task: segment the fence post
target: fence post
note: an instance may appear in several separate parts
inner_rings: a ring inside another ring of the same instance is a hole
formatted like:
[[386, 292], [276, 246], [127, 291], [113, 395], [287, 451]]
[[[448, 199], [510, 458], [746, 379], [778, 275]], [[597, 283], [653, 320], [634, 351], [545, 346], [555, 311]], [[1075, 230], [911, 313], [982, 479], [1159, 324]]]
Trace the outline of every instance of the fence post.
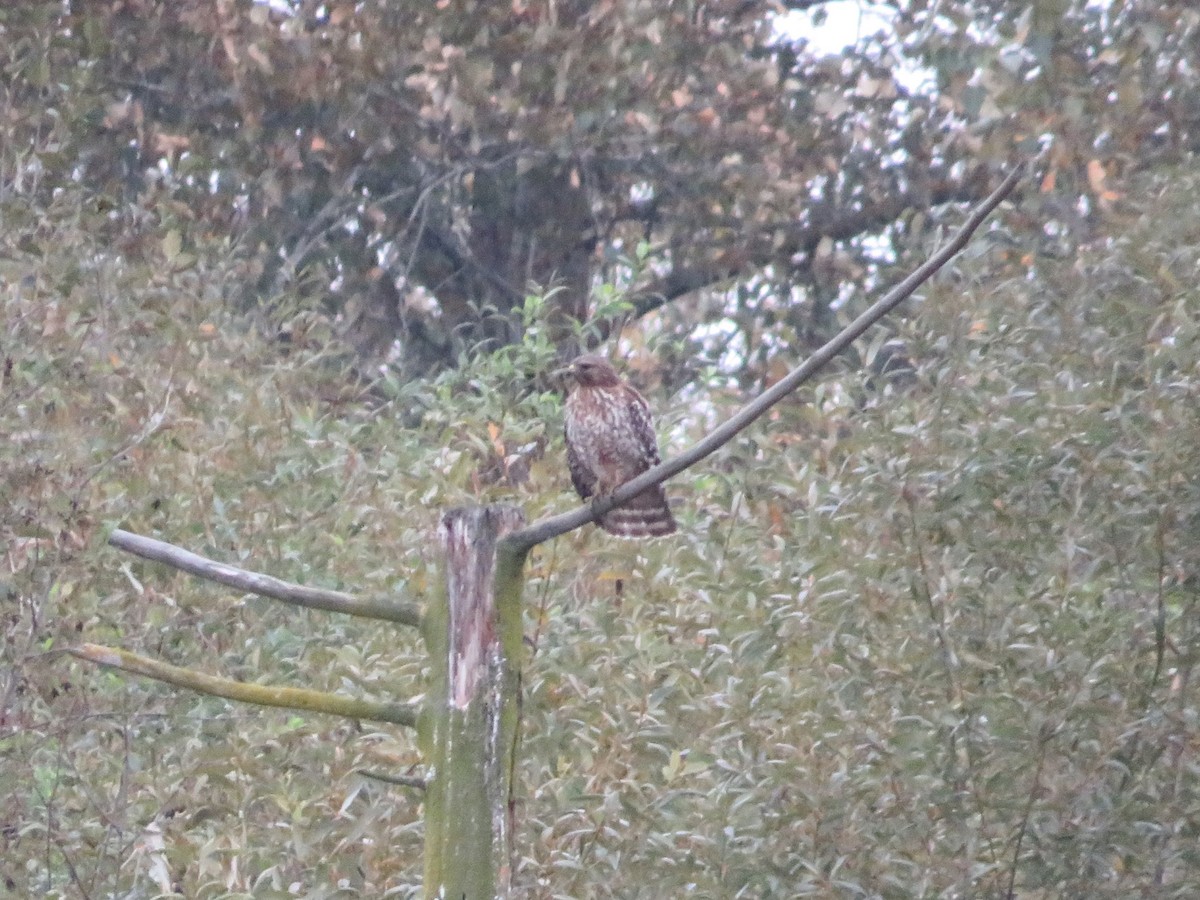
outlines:
[[432, 598], [422, 624], [430, 658], [430, 685], [419, 728], [422, 752], [426, 762], [424, 895], [427, 900], [485, 900], [508, 896], [511, 880], [513, 811], [512, 778], [518, 729], [522, 629], [520, 595], [524, 553], [496, 552], [499, 539], [524, 524], [523, 513], [513, 505], [455, 508], [444, 514], [437, 532], [444, 566], [445, 596]]

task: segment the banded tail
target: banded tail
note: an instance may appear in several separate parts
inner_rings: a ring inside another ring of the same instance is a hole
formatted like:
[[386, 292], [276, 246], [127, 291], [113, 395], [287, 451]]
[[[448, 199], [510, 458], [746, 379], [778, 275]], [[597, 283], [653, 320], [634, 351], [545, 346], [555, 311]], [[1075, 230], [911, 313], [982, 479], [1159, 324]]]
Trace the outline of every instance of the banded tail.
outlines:
[[656, 537], [675, 532], [677, 527], [669, 506], [664, 489], [661, 485], [643, 492], [627, 503], [610, 511], [600, 518], [597, 523], [606, 531], [616, 536], [625, 538]]

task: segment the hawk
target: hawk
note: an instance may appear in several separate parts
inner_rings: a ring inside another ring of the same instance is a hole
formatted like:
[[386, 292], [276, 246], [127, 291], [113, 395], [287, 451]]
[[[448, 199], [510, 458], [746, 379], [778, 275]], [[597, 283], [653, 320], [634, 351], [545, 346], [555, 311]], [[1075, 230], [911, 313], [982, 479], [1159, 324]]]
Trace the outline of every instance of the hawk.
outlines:
[[[573, 485], [582, 500], [605, 496], [621, 485], [660, 462], [658, 447], [648, 403], [635, 389], [623, 381], [607, 360], [587, 353], [577, 358], [562, 371], [572, 383], [565, 404], [565, 433], [568, 465]], [[645, 491], [623, 505], [604, 514], [596, 521], [604, 530], [614, 535], [631, 538], [660, 536], [674, 532], [676, 527], [663, 487], [659, 485]]]

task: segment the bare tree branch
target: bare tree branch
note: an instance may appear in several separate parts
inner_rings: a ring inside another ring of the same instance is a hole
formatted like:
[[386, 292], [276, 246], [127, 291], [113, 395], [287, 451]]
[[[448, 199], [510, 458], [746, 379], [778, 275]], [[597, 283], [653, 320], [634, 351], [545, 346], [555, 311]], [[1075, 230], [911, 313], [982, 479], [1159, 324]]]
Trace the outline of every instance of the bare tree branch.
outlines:
[[227, 699], [259, 705], [338, 715], [349, 718], [386, 722], [412, 727], [416, 726], [418, 710], [412, 704], [378, 702], [351, 698], [314, 690], [251, 684], [209, 675], [172, 665], [123, 650], [87, 643], [68, 651], [71, 655], [86, 661], [126, 671], [176, 686]]
[[545, 518], [502, 539], [501, 550], [521, 556], [534, 546], [579, 527], [702, 460], [725, 444], [788, 394], [797, 389], [871, 327], [906, 299], [962, 249], [985, 219], [1016, 186], [1024, 172], [1024, 164], [1015, 167], [994, 191], [973, 210], [956, 234], [930, 258], [799, 366], [740, 410], [719, 427], [688, 450], [648, 470], [620, 487], [611, 494], [569, 512]]
[[113, 546], [149, 560], [162, 563], [196, 576], [241, 590], [300, 606], [419, 627], [421, 620], [421, 611], [417, 605], [384, 599], [361, 599], [342, 592], [293, 584], [270, 576], [248, 571], [211, 560], [169, 543], [117, 529], [110, 535], [108, 542]]

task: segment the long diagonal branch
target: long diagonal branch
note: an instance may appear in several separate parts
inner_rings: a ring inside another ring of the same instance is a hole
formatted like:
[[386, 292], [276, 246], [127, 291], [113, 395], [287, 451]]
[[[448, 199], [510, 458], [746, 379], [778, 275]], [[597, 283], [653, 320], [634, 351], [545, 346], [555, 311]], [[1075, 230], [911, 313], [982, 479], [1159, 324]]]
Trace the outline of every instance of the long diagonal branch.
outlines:
[[620, 487], [610, 495], [565, 513], [545, 518], [502, 539], [500, 547], [510, 554], [523, 554], [536, 545], [575, 529], [694, 465], [720, 448], [783, 398], [807, 381], [877, 322], [899, 305], [961, 250], [987, 217], [1015, 187], [1024, 173], [1024, 165], [1017, 165], [993, 192], [974, 209], [954, 236], [924, 263], [794, 370], [748, 404], [688, 450], [648, 470]]
[[393, 622], [416, 627], [420, 626], [421, 612], [417, 605], [386, 600], [361, 599], [342, 592], [294, 584], [269, 576], [220, 563], [166, 542], [115, 529], [107, 541], [113, 546], [146, 559], [162, 563], [196, 576], [231, 587], [304, 607]]
[[276, 687], [242, 682], [206, 674], [169, 664], [126, 651], [89, 643], [68, 650], [71, 655], [83, 660], [136, 674], [176, 686], [227, 699], [259, 705], [330, 714], [357, 719], [386, 722], [412, 727], [416, 725], [418, 711], [412, 704], [379, 702], [351, 698], [315, 690], [287, 687]]

